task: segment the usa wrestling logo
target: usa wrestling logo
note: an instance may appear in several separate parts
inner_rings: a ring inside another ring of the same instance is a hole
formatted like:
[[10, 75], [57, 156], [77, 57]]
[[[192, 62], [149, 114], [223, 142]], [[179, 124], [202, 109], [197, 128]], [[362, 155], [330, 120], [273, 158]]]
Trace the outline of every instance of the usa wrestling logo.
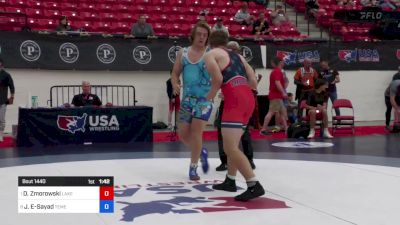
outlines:
[[338, 53], [339, 60], [344, 61], [348, 63], [352, 62], [356, 62], [357, 60], [357, 51], [355, 50], [339, 50]]
[[86, 113], [81, 116], [82, 117], [74, 116], [67, 116], [59, 115], [57, 121], [58, 128], [62, 130], [67, 131], [73, 134], [75, 134], [75, 132], [80, 131], [85, 132], [85, 128], [87, 115]]

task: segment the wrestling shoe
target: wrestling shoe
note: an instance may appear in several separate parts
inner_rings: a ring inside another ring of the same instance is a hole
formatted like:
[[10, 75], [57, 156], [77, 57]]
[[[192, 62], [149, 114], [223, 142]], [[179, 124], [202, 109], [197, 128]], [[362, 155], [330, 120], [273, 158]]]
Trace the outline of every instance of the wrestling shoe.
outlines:
[[219, 190], [231, 192], [236, 192], [237, 190], [236, 184], [235, 180], [229, 179], [231, 178], [226, 177], [226, 178], [223, 183], [217, 184], [212, 185], [212, 188], [216, 190]]
[[194, 181], [199, 180], [200, 180], [200, 178], [197, 173], [197, 166], [190, 166], [189, 169], [189, 179]]
[[208, 152], [206, 148], [202, 148], [201, 152], [200, 159], [202, 165], [202, 169], [204, 173], [207, 173], [209, 169], [208, 156]]
[[248, 201], [252, 199], [256, 198], [265, 194], [265, 191], [261, 184], [257, 181], [255, 185], [251, 187], [248, 187], [246, 191], [239, 195], [234, 198], [237, 201], [244, 201], [242, 202]]

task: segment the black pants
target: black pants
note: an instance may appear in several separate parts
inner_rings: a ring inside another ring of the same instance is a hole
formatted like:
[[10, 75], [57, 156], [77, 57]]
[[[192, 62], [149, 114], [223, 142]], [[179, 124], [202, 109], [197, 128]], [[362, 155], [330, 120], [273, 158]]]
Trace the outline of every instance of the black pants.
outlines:
[[[217, 125], [219, 156], [222, 164], [227, 164], [227, 157], [224, 151], [223, 145], [223, 141], [221, 129], [221, 122], [224, 104], [224, 101], [221, 101], [221, 103], [219, 107], [217, 118]], [[241, 138], [241, 140], [243, 151], [245, 155], [248, 159], [249, 161], [253, 160], [253, 148], [251, 142], [251, 136], [249, 130], [249, 126], [248, 124]]]
[[392, 105], [390, 101], [390, 97], [389, 96], [385, 96], [386, 111], [385, 116], [386, 120], [385, 123], [386, 121], [386, 126], [389, 126], [390, 125], [391, 117]]

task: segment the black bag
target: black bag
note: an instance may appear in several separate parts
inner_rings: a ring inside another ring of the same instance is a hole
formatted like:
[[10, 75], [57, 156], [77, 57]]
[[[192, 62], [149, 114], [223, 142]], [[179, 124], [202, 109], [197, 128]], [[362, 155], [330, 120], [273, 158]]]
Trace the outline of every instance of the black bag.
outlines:
[[308, 123], [302, 122], [298, 122], [291, 124], [288, 128], [287, 132], [288, 136], [288, 138], [307, 138], [309, 134], [310, 130], [310, 127]]
[[153, 129], [166, 129], [168, 127], [165, 123], [158, 121], [160, 122], [153, 123], [152, 126]]

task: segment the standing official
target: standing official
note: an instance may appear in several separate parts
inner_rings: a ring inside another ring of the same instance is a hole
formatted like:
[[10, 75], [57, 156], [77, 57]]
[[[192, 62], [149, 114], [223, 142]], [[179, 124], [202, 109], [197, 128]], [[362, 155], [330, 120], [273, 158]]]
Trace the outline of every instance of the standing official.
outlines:
[[[0, 142], [4, 141], [3, 140], [4, 131], [5, 127], [5, 122], [6, 109], [8, 104], [13, 104], [15, 91], [14, 83], [12, 78], [10, 74], [4, 70], [4, 66], [3, 61], [4, 60], [0, 59]], [[12, 96], [8, 97], [8, 88], [10, 89], [11, 95]]]

